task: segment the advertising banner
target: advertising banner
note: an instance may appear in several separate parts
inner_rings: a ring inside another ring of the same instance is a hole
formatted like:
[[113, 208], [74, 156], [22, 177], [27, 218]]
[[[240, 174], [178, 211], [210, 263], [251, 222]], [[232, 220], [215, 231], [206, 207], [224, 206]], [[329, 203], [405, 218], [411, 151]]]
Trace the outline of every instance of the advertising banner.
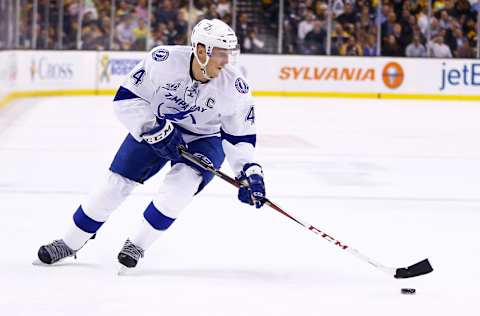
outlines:
[[17, 84], [16, 91], [47, 90], [93, 90], [95, 87], [95, 68], [96, 52], [52, 51], [17, 51], [18, 75], [17, 81], [22, 84]]
[[372, 58], [339, 57], [315, 56], [281, 56], [243, 55], [242, 60], [242, 65], [252, 85], [253, 89], [259, 92], [284, 92], [288, 94], [302, 93], [314, 95], [324, 93], [331, 93], [373, 96], [377, 94], [381, 96], [422, 95], [430, 96], [435, 95], [439, 97], [453, 95], [480, 96], [480, 62], [473, 60], [447, 59]]
[[96, 66], [97, 70], [96, 74], [97, 74], [96, 80], [97, 80], [99, 89], [117, 89], [121, 83], [125, 80], [126, 76], [136, 64], [138, 64], [145, 55], [145, 52], [99, 52], [97, 58]]
[[[383, 98], [434, 99], [449, 99], [480, 100], [480, 62], [474, 59], [453, 59], [371, 58], [286, 55], [241, 55], [239, 67], [247, 78], [255, 96], [293, 96]], [[13, 91], [17, 96], [72, 94], [113, 94], [133, 67], [145, 56], [146, 52], [95, 52], [73, 51], [5, 51], [0, 53], [3, 61], [0, 65], [0, 99]]]

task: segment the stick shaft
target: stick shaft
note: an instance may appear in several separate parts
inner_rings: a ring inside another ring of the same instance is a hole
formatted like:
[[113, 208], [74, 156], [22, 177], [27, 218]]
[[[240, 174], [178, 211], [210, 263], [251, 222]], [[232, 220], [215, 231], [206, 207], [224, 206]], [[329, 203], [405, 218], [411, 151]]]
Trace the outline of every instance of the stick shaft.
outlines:
[[[288, 213], [273, 202], [266, 198], [265, 199], [265, 204], [281, 214], [325, 239], [339, 248], [350, 253], [361, 260], [366, 262], [378, 269], [393, 276], [395, 273], [395, 269], [387, 267], [375, 261], [351, 247], [347, 245], [312, 225]], [[238, 188], [242, 185], [240, 182], [201, 160], [190, 153], [184, 148], [180, 146], [179, 150], [182, 156], [189, 161], [211, 172], [216, 176]]]

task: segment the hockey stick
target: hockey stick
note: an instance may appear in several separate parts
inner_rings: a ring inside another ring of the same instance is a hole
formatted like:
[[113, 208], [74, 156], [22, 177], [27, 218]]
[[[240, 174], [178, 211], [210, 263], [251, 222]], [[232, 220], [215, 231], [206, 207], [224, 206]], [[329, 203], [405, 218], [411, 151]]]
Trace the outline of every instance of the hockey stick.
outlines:
[[[361, 253], [357, 250], [343, 243], [312, 225], [297, 218], [289, 214], [267, 198], [265, 198], [264, 203], [278, 212], [292, 220], [298, 224], [319, 235], [339, 248], [350, 253], [361, 260], [366, 262], [378, 269], [398, 279], [409, 278], [426, 274], [432, 272], [433, 268], [427, 258], [419, 262], [404, 268], [395, 268], [385, 266]], [[181, 146], [180, 145], [179, 150], [182, 157], [206, 170], [211, 172], [216, 176], [238, 188], [243, 185], [238, 181], [213, 167], [187, 151], [185, 147]]]

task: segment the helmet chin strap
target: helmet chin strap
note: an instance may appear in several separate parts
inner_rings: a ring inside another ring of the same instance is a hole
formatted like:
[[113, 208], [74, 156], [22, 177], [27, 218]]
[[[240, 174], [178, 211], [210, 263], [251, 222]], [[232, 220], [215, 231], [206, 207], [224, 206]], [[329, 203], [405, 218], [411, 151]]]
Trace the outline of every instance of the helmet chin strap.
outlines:
[[196, 60], [200, 66], [200, 69], [203, 77], [208, 80], [212, 80], [213, 78], [208, 75], [207, 72], [206, 68], [210, 57], [206, 53], [206, 59], [204, 63], [201, 63], [198, 57], [197, 52], [197, 47], [195, 47], [194, 51], [194, 55]]

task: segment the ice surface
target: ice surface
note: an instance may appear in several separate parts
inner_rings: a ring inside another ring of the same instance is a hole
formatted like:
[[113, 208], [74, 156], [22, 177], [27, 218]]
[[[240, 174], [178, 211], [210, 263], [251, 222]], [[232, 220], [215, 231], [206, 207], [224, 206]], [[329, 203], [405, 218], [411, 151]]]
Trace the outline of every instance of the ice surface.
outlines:
[[[473, 103], [330, 99], [258, 98], [256, 113], [259, 137], [257, 158], [264, 165], [268, 197], [291, 213], [388, 266], [403, 267], [429, 256], [435, 272], [417, 279], [395, 280], [341, 250], [268, 208], [259, 211], [239, 203], [234, 189], [219, 179], [214, 180], [182, 214], [170, 230], [150, 248], [140, 266], [128, 276], [117, 277], [116, 255], [159, 186], [163, 172], [141, 187], [114, 213], [99, 233], [78, 255], [78, 260], [67, 260], [54, 267], [32, 266], [38, 247], [62, 235], [73, 212], [103, 178], [115, 151], [125, 135], [125, 130], [114, 118], [108, 97], [59, 97], [31, 99], [16, 102], [0, 112], [0, 281], [0, 315], [62, 315], [75, 316], [98, 315], [223, 315], [227, 316], [248, 315], [478, 315], [480, 248], [480, 107]], [[400, 295], [400, 288], [417, 288], [415, 296]]]

